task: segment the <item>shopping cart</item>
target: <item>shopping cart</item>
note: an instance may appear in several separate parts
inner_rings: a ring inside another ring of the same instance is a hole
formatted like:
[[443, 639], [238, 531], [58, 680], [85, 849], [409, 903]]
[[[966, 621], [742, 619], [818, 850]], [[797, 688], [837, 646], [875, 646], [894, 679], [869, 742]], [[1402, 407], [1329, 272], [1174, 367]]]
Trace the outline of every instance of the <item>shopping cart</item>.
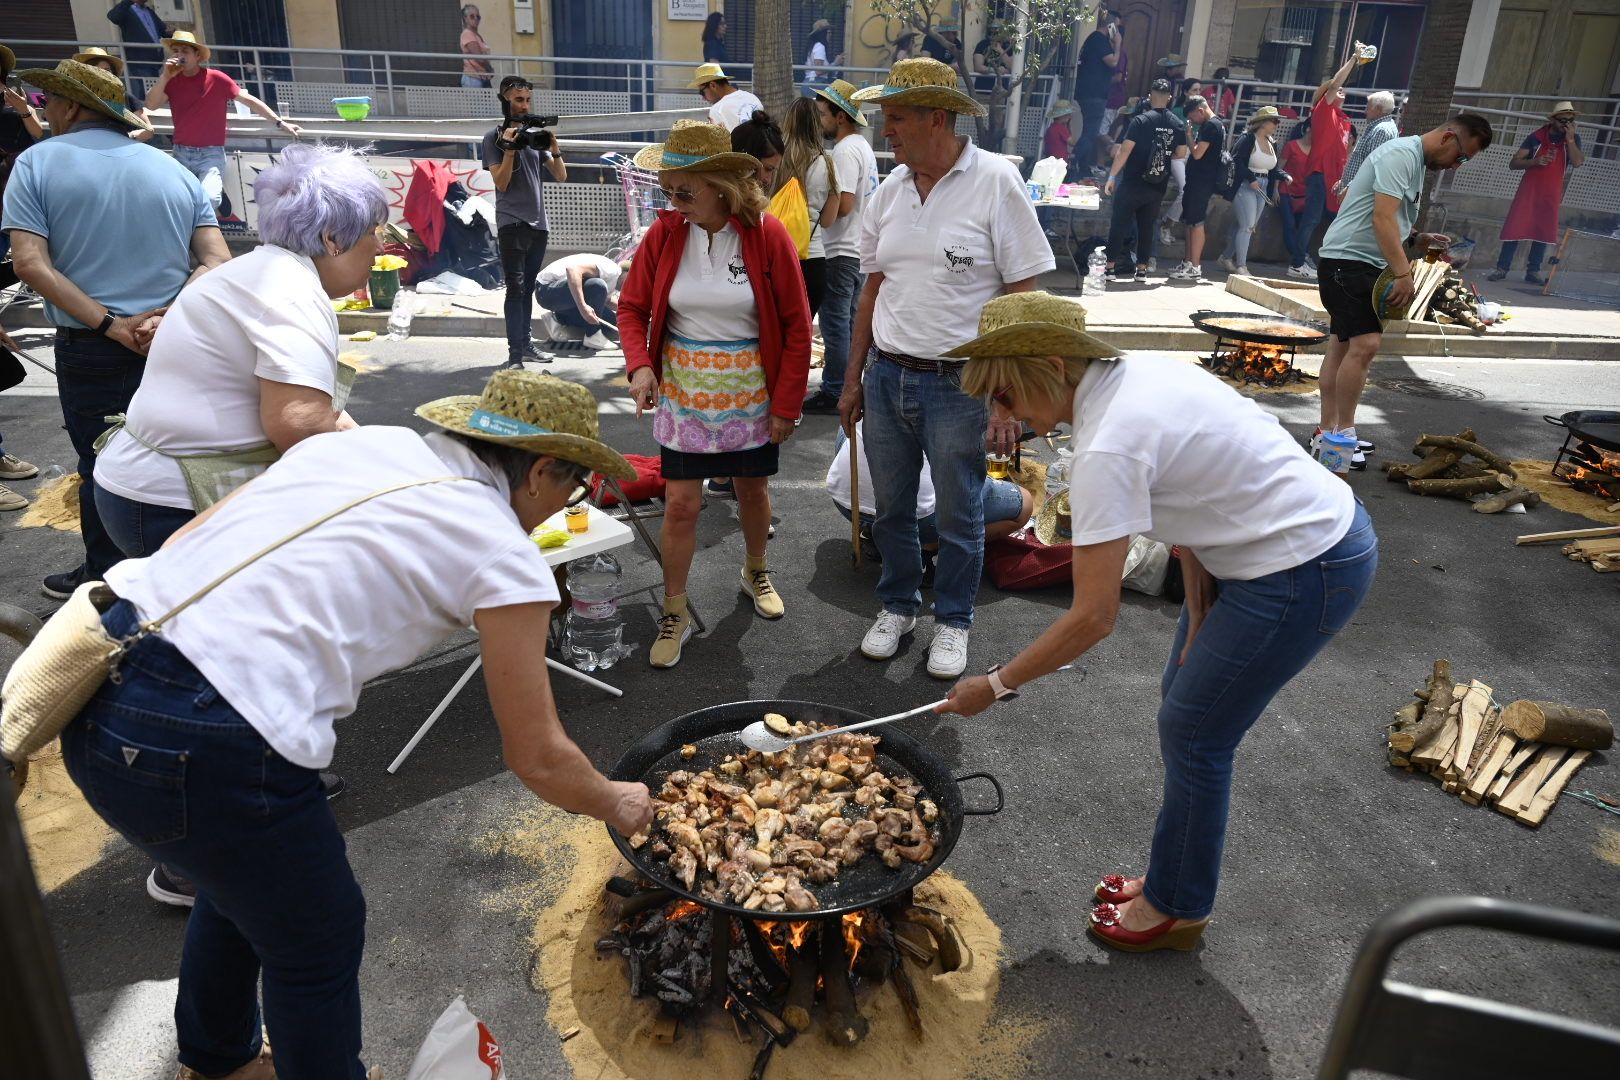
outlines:
[[625, 202], [629, 231], [621, 237], [606, 254], [608, 258], [621, 261], [631, 258], [642, 237], [653, 222], [658, 211], [670, 208], [667, 200], [660, 189], [656, 173], [637, 167], [631, 157], [617, 153], [602, 154], [600, 160], [613, 168], [618, 176]]

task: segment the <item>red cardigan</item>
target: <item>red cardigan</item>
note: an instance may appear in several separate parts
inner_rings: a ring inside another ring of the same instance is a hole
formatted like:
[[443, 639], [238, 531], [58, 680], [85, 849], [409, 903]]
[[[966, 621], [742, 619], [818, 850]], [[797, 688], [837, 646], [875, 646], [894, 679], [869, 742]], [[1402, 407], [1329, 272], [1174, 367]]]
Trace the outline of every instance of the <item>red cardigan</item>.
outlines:
[[[758, 227], [748, 227], [735, 215], [730, 222], [741, 238], [741, 255], [748, 272], [759, 314], [761, 355], [773, 415], [787, 419], [798, 419], [807, 387], [811, 345], [810, 310], [795, 243], [779, 220], [765, 213]], [[661, 356], [668, 315], [668, 299], [689, 232], [685, 219], [675, 211], [661, 212], [638, 246], [621, 292], [618, 320], [628, 376], [643, 367], [650, 367], [661, 382]]]

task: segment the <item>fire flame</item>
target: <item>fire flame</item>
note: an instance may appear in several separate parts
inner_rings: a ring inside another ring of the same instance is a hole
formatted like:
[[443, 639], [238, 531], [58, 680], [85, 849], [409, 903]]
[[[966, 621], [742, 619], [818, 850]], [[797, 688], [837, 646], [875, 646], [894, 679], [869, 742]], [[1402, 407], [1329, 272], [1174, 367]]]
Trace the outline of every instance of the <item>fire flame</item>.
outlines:
[[1292, 371], [1292, 363], [1281, 346], [1245, 343], [1238, 346], [1227, 358], [1227, 365], [1233, 376], [1252, 379], [1268, 384], [1285, 380]]
[[1583, 442], [1577, 446], [1572, 457], [1561, 463], [1557, 470], [1557, 475], [1573, 487], [1608, 498], [1620, 499], [1620, 454], [1612, 453]]
[[862, 937], [860, 929], [864, 922], [863, 913], [857, 912], [843, 916], [842, 931], [849, 954], [849, 962], [852, 969], [862, 946]]
[[788, 930], [788, 944], [795, 949], [800, 948], [803, 944], [811, 924], [807, 921], [789, 923]]
[[704, 911], [701, 905], [687, 900], [683, 900], [676, 903], [665, 911], [665, 917], [667, 921], [674, 921], [686, 918]]

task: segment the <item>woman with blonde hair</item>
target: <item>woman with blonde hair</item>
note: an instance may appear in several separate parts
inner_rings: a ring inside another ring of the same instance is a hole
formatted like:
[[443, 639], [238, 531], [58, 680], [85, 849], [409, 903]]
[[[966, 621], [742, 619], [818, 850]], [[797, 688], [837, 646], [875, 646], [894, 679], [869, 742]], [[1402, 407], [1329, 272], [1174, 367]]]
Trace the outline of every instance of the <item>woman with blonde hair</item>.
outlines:
[[767, 479], [778, 471], [778, 446], [793, 434], [808, 380], [811, 323], [794, 243], [783, 224], [764, 212], [768, 201], [754, 177], [759, 161], [731, 149], [731, 137], [722, 126], [681, 119], [664, 142], [637, 153], [635, 165], [658, 173], [660, 186], [673, 209], [660, 214], [643, 239], [620, 298], [621, 339], [637, 415], [652, 410], [667, 492], [661, 544], [665, 592], [658, 637], [648, 654], [652, 667], [675, 667], [692, 632], [686, 585], [694, 552], [702, 482], [708, 477], [733, 477], [746, 550], [740, 585], [762, 619], [781, 618], [785, 607], [770, 580], [766, 557], [771, 512]]
[[805, 197], [810, 217], [811, 234], [806, 258], [799, 261], [813, 319], [818, 312], [825, 292], [826, 278], [823, 230], [839, 218], [840, 194], [830, 155], [825, 151], [816, 98], [797, 98], [788, 109], [784, 126], [785, 146], [782, 167], [777, 179], [779, 188], [790, 179], [797, 179]]
[[1132, 533], [1180, 546], [1186, 597], [1162, 679], [1158, 729], [1164, 772], [1162, 800], [1145, 877], [1104, 874], [1088, 929], [1102, 943], [1123, 951], [1195, 948], [1209, 918], [1217, 891], [1236, 747], [1274, 698], [1354, 617], [1371, 587], [1379, 549], [1370, 518], [1345, 483], [1314, 462], [1275, 418], [1207, 372], [1164, 354], [1124, 354], [1086, 332], [1084, 307], [1063, 298], [1034, 291], [997, 297], [983, 308], [977, 338], [944, 355], [968, 359], [961, 373], [962, 392], [993, 401], [995, 411], [1049, 432], [1062, 422], [1072, 422], [1070, 491], [1043, 510], [1037, 532], [1045, 535], [1065, 508], [1071, 520], [1074, 602], [1052, 626], [1006, 663], [958, 682], [939, 711], [971, 715], [1017, 694], [1017, 688], [1076, 659], [1112, 632], [1119, 607], [1120, 584]]

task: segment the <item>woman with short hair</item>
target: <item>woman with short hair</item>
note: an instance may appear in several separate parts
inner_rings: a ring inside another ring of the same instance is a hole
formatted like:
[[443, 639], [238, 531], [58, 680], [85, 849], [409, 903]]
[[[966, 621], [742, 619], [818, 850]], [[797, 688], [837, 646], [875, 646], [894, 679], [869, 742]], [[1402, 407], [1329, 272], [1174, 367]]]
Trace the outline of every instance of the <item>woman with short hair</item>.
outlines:
[[983, 308], [978, 337], [945, 355], [964, 358], [962, 392], [993, 401], [995, 411], [1045, 431], [1072, 422], [1068, 501], [1073, 545], [1073, 600], [1070, 610], [1008, 662], [958, 682], [939, 711], [972, 715], [1079, 657], [1113, 632], [1132, 533], [1179, 546], [1186, 597], [1161, 681], [1158, 739], [1166, 776], [1145, 879], [1105, 874], [1088, 930], [1104, 944], [1125, 951], [1195, 948], [1213, 909], [1230, 803], [1233, 760], [1238, 743], [1275, 697], [1353, 618], [1370, 589], [1379, 551], [1372, 523], [1346, 483], [1315, 463], [1275, 418], [1209, 373], [1167, 355], [1124, 353], [1087, 333], [1084, 307], [1064, 298], [1038, 292], [998, 296]]
[[758, 160], [732, 150], [731, 136], [721, 126], [681, 119], [664, 142], [638, 152], [635, 165], [656, 173], [673, 210], [661, 212], [642, 240], [620, 296], [620, 337], [638, 415], [651, 410], [666, 486], [661, 546], [665, 593], [658, 637], [648, 653], [652, 667], [675, 667], [691, 630], [687, 588], [705, 477], [733, 477], [745, 543], [741, 587], [762, 619], [781, 618], [785, 607], [770, 580], [766, 554], [771, 514], [767, 479], [778, 471], [778, 447], [794, 432], [810, 371], [810, 317], [794, 242], [780, 222], [765, 213], [766, 197], [754, 178]]

